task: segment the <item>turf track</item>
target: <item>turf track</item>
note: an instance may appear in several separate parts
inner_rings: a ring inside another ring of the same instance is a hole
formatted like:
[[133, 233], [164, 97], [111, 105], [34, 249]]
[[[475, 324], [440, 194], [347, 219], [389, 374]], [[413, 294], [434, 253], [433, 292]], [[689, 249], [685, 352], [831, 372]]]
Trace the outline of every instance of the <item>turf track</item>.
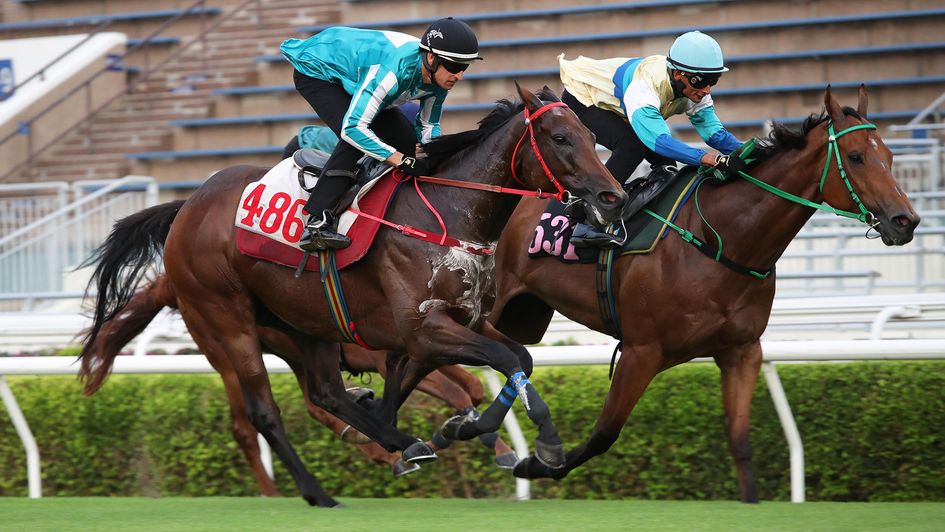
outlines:
[[520, 502], [501, 500], [443, 499], [342, 499], [346, 508], [328, 510], [310, 508], [297, 498], [160, 498], [47, 498], [39, 500], [0, 497], [0, 531], [140, 530], [145, 531], [182, 530], [262, 530], [424, 531], [455, 531], [608, 530], [722, 530], [833, 531], [894, 530], [909, 531], [942, 530], [945, 525], [945, 503], [763, 503], [759, 505], [745, 505], [733, 502], [615, 501], [547, 500]]

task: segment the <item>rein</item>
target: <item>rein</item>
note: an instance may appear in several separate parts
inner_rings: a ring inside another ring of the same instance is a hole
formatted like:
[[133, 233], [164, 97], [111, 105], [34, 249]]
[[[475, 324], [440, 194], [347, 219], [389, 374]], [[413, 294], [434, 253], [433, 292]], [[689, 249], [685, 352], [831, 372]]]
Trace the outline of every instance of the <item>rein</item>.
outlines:
[[[764, 190], [789, 201], [805, 206], [862, 222], [874, 229], [879, 223], [874, 214], [867, 209], [855, 192], [843, 166], [837, 139], [845, 134], [859, 130], [877, 129], [875, 125], [869, 123], [852, 126], [836, 133], [832, 121], [828, 122], [828, 151], [820, 181], [819, 190], [822, 192], [830, 168], [831, 158], [835, 160], [841, 179], [860, 213], [846, 211], [821, 203], [817, 203], [782, 190], [758, 179], [745, 172], [739, 171], [740, 177]], [[737, 263], [722, 254], [722, 238], [715, 232], [719, 245], [716, 249], [701, 241], [690, 232], [655, 214], [647, 209], [645, 212], [664, 223], [678, 233], [683, 239], [709, 258], [718, 262], [735, 272], [763, 279], [769, 276], [773, 269], [754, 269]], [[746, 158], [754, 147], [754, 139], [742, 150], [741, 157]], [[700, 216], [707, 225], [711, 226], [699, 210]], [[698, 209], [698, 198], [696, 204]]]
[[860, 221], [869, 225], [873, 229], [878, 223], [874, 214], [867, 209], [855, 192], [843, 166], [837, 139], [846, 134], [857, 130], [876, 129], [874, 124], [861, 124], [849, 127], [836, 134], [831, 120], [828, 124], [828, 148], [827, 155], [818, 190], [822, 192], [830, 166], [832, 154], [836, 161], [841, 179], [855, 204], [860, 212], [856, 213], [837, 209], [831, 206], [811, 201], [789, 193], [767, 183], [763, 182], [744, 172], [739, 172], [740, 177], [765, 190], [790, 201], [809, 207]]
[[[431, 176], [417, 176], [412, 178], [418, 194], [437, 219], [443, 232], [433, 233], [421, 230], [408, 225], [396, 224], [384, 219], [363, 212], [353, 208], [348, 209], [355, 214], [396, 229], [407, 236], [444, 246], [456, 248], [475, 255], [493, 255], [495, 247], [460, 240], [449, 236], [442, 218], [419, 188], [419, 182], [499, 193], [546, 199], [554, 199], [560, 202], [572, 201], [570, 193], [560, 184], [546, 164], [537, 144], [533, 127], [534, 121], [548, 110], [558, 107], [568, 107], [563, 102], [551, 102], [541, 107], [532, 114], [525, 108], [523, 112], [526, 128], [516, 145], [510, 163], [512, 176], [519, 184], [525, 185], [516, 175], [514, 163], [519, 149], [526, 135], [530, 135], [530, 142], [534, 153], [546, 175], [559, 192], [555, 193], [511, 188], [496, 185], [456, 180]], [[409, 178], [397, 179], [402, 182]], [[399, 176], [395, 172], [394, 179]]]

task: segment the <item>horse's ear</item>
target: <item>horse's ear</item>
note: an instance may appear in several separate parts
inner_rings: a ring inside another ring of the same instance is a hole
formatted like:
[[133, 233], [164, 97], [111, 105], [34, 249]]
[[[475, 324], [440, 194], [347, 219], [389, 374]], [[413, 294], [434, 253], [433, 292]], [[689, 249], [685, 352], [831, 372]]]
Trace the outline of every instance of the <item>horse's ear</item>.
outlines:
[[864, 120], [867, 119], [867, 114], [868, 98], [865, 86], [865, 84], [861, 84], [858, 91], [858, 101], [857, 112]]
[[541, 101], [532, 93], [524, 89], [515, 80], [515, 85], [519, 95], [529, 112], [536, 112], [542, 105]]
[[825, 92], [825, 107], [827, 114], [833, 121], [838, 122], [842, 119], [843, 115], [842, 108], [832, 95], [830, 85], [828, 85]]

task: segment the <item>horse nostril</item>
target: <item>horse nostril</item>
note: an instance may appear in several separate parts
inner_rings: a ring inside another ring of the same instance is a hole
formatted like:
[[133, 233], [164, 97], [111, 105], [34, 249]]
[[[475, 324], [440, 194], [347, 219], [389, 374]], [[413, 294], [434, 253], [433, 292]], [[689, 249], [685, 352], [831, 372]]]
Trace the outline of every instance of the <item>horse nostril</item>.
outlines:
[[905, 228], [911, 226], [912, 222], [908, 216], [904, 215], [899, 215], [892, 218], [893, 224], [901, 228]]
[[610, 206], [616, 204], [618, 200], [618, 196], [614, 193], [610, 192], [602, 192], [598, 194], [598, 198], [601, 203], [605, 205], [609, 205]]

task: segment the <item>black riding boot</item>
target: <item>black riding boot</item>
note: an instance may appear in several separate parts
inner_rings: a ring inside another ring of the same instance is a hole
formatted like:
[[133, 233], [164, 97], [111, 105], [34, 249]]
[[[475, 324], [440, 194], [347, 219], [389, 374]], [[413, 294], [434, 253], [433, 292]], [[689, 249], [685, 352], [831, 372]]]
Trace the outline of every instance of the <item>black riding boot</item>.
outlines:
[[344, 170], [328, 170], [321, 176], [313, 191], [312, 196], [305, 207], [305, 211], [310, 213], [309, 219], [301, 236], [299, 244], [302, 249], [309, 252], [315, 252], [327, 249], [338, 249], [348, 247], [351, 242], [348, 237], [337, 232], [337, 217], [338, 203], [354, 181], [355, 173]]
[[602, 229], [584, 222], [576, 224], [571, 237], [570, 242], [577, 247], [596, 247], [604, 249], [616, 248], [623, 244], [622, 240], [616, 236], [608, 233]]
[[327, 249], [341, 249], [349, 246], [351, 242], [348, 237], [337, 232], [337, 218], [328, 210], [323, 210], [321, 216], [312, 213], [300, 239], [300, 246], [303, 250], [311, 252], [321, 251]]

